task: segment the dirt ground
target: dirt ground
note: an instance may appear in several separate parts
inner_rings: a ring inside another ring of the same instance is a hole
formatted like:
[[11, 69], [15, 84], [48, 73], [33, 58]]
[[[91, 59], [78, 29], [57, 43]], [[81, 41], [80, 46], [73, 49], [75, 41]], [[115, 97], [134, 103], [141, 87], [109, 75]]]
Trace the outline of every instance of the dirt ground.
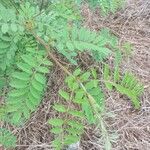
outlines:
[[[121, 66], [121, 71], [129, 70], [135, 74], [144, 85], [145, 90], [141, 98], [141, 107], [140, 111], [134, 111], [129, 100], [125, 97], [116, 92], [106, 92], [106, 106], [107, 112], [111, 112], [113, 114], [112, 118], [106, 118], [107, 128], [110, 133], [117, 133], [117, 137], [113, 144], [113, 150], [150, 150], [150, 0], [128, 0], [127, 7], [123, 10], [117, 12], [115, 16], [110, 16], [104, 19], [100, 15], [99, 11], [91, 11], [86, 4], [82, 6], [81, 10], [84, 17], [84, 26], [86, 26], [93, 30], [99, 30], [104, 27], [110, 27], [114, 34], [118, 36], [120, 40], [120, 44], [124, 41], [128, 41], [132, 43], [134, 47], [132, 54], [130, 58], [125, 58]], [[48, 77], [48, 87], [43, 101], [41, 105], [24, 127], [15, 128], [13, 132], [18, 136], [18, 141], [16, 150], [51, 150], [51, 142], [53, 138], [49, 131], [49, 127], [47, 124], [47, 120], [52, 117], [56, 115], [52, 110], [52, 106], [54, 102], [59, 101], [58, 90], [64, 86], [63, 80], [65, 76], [63, 72], [57, 67], [52, 70]], [[81, 141], [80, 148], [82, 150], [103, 150], [103, 142], [100, 136], [99, 137], [100, 131], [95, 127], [87, 127], [86, 132]], [[97, 63], [92, 62], [88, 56], [84, 55], [79, 58], [81, 66], [87, 69], [96, 66], [101, 73], [101, 65]], [[111, 65], [111, 57], [109, 62]], [[5, 126], [9, 128], [9, 126]]]

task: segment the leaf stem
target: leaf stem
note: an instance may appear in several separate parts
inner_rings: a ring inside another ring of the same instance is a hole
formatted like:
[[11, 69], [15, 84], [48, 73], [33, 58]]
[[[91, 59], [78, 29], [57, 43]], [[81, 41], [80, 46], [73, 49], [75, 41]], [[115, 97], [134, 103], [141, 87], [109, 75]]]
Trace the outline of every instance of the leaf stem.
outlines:
[[73, 74], [67, 70], [58, 60], [54, 55], [54, 53], [53, 55], [50, 51], [50, 46], [41, 38], [34, 33], [32, 31], [32, 34], [40, 44], [44, 46], [50, 58], [63, 70], [66, 74], [71, 75]]
[[[101, 115], [99, 112], [100, 112], [100, 107], [96, 102], [92, 95], [88, 93], [88, 92], [85, 87], [79, 79], [76, 79], [76, 77], [74, 77], [72, 73], [58, 61], [58, 60], [50, 51], [51, 48], [50, 47], [45, 41], [34, 33], [32, 31], [32, 34], [40, 44], [44, 46], [49, 56], [63, 71], [70, 76], [73, 76], [77, 81], [80, 85], [81, 87], [87, 95], [89, 99], [88, 99], [90, 104], [93, 109], [93, 111], [96, 117], [100, 122], [99, 124], [101, 127], [100, 126], [102, 133], [102, 134], [106, 140], [106, 143], [110, 143], [109, 144], [111, 148], [111, 144], [110, 141], [108, 137], [108, 133]], [[105, 149], [109, 150], [111, 149], [107, 148]]]

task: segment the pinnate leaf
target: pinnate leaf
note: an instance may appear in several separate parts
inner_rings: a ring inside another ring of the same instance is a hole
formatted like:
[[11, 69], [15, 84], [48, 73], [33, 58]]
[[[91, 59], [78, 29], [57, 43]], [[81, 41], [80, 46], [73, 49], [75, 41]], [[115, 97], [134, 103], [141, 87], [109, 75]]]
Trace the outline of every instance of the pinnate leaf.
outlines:
[[66, 112], [67, 110], [67, 109], [64, 105], [56, 104], [52, 107], [57, 111], [60, 112]]
[[56, 119], [51, 119], [47, 122], [53, 126], [62, 126], [64, 122], [64, 120], [62, 119], [58, 119], [54, 118]]
[[65, 91], [61, 90], [59, 91], [59, 95], [65, 99], [65, 100], [69, 100], [70, 96], [68, 95], [70, 94]]

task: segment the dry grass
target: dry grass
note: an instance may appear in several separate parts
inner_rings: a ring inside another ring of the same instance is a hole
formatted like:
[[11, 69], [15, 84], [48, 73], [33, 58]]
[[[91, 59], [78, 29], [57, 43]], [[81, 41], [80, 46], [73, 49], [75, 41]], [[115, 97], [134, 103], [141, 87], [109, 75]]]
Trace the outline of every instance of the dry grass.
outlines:
[[[85, 21], [85, 26], [87, 26], [94, 30], [99, 30], [104, 27], [112, 28], [113, 33], [117, 35], [120, 39], [120, 44], [125, 41], [129, 41], [134, 45], [134, 49], [132, 53], [132, 58], [126, 58], [122, 64], [122, 71], [129, 70], [133, 72], [142, 81], [145, 86], [145, 92], [141, 98], [142, 102], [142, 106], [140, 111], [134, 111], [130, 103], [126, 98], [122, 97], [117, 93], [111, 92], [107, 93], [107, 99], [106, 103], [108, 112], [112, 112], [116, 116], [107, 121], [108, 128], [111, 134], [111, 131], [115, 131], [119, 136], [119, 137], [113, 146], [113, 150], [149, 150], [150, 148], [150, 88], [150, 1], [148, 0], [142, 1], [144, 0], [132, 1], [128, 1], [128, 7], [123, 11], [118, 12], [114, 17], [110, 16], [104, 19], [99, 14], [99, 12], [95, 12], [93, 13], [89, 10], [87, 6], [84, 6], [83, 13], [85, 17], [86, 23]], [[84, 141], [83, 146], [87, 149], [93, 150], [91, 149], [99, 150], [103, 149], [101, 143], [93, 132], [88, 140]], [[89, 144], [91, 147], [89, 148]], [[111, 65], [111, 59], [110, 62]]]
[[[135, 73], [145, 86], [145, 92], [141, 98], [142, 106], [140, 111], [134, 111], [128, 99], [115, 92], [107, 92], [106, 100], [107, 112], [110, 112], [115, 115], [111, 118], [106, 118], [107, 127], [110, 133], [113, 131], [117, 133], [118, 137], [113, 145], [113, 150], [150, 150], [150, 83], [150, 26], [150, 0], [130, 0], [127, 5], [129, 6], [123, 11], [119, 11], [115, 16], [110, 16], [105, 19], [100, 16], [98, 11], [94, 12], [90, 11], [89, 7], [84, 4], [82, 11], [85, 21], [84, 25], [89, 27], [94, 30], [99, 30], [104, 27], [108, 27], [112, 29], [113, 33], [117, 35], [120, 39], [120, 44], [124, 41], [128, 41], [132, 43], [134, 47], [133, 53], [131, 58], [125, 58], [124, 62], [123, 62], [121, 67], [123, 72], [127, 69]], [[60, 69], [56, 67], [49, 75], [48, 86], [45, 96], [44, 100], [38, 110], [33, 114], [31, 119], [23, 127], [15, 128], [8, 126], [10, 125], [5, 125], [5, 127], [11, 128], [18, 137], [18, 143], [16, 150], [51, 150], [51, 142], [53, 138], [49, 131], [49, 127], [47, 124], [48, 119], [57, 115], [52, 109], [53, 102], [59, 101], [58, 92], [59, 89], [64, 86], [63, 80], [65, 75]], [[101, 137], [98, 137], [100, 133], [96, 127], [87, 127], [87, 130], [82, 140], [81, 145], [81, 149], [86, 150], [101, 150], [103, 149]], [[101, 68], [98, 64], [94, 64], [86, 55], [79, 57], [80, 63], [83, 68], [87, 69], [93, 66], [99, 67], [99, 72], [101, 72]], [[111, 59], [110, 62], [111, 65]]]

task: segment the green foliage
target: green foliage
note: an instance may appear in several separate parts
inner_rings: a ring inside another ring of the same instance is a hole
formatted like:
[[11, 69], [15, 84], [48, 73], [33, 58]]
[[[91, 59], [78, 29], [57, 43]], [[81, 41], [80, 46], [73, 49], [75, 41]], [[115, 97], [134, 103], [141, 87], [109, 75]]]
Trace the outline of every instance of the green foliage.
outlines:
[[112, 81], [112, 77], [111, 77], [109, 72], [110, 70], [108, 66], [109, 65], [105, 65], [104, 70], [104, 80], [105, 84], [108, 89], [112, 90], [112, 87], [115, 87], [117, 91], [124, 95], [125, 95], [129, 98], [130, 98], [131, 101], [135, 109], [139, 109], [140, 107], [140, 102], [138, 97], [141, 95], [144, 89], [143, 85], [137, 81], [136, 77], [132, 74], [128, 72], [126, 72], [124, 76], [121, 78], [120, 79], [119, 68], [115, 69], [114, 74], [112, 74], [114, 77]]
[[99, 6], [98, 5], [98, 3], [102, 14], [102, 15], [106, 16], [107, 15], [110, 13], [114, 13], [119, 9], [124, 6], [124, 0], [88, 0], [89, 4], [93, 7]]
[[58, 2], [54, 2], [50, 5], [50, 9], [54, 12], [58, 19], [62, 19], [60, 20], [64, 19], [68, 21], [70, 21], [79, 20], [80, 18], [80, 13], [79, 13], [77, 5], [76, 5], [74, 0], [67, 0], [69, 1], [63, 0], [64, 1], [60, 0], [56, 1]]
[[100, 0], [100, 7], [103, 14], [106, 15], [111, 12], [111, 13], [115, 13], [118, 9], [122, 7], [124, 2], [123, 0]]
[[41, 100], [46, 84], [46, 79], [45, 74], [49, 72], [49, 71], [48, 67], [51, 66], [51, 63], [47, 58], [44, 51], [40, 50], [36, 50], [33, 46], [33, 49], [29, 44], [26, 48], [26, 52], [25, 54], [21, 56], [21, 60], [20, 61], [16, 63], [17, 67], [16, 71], [11, 74], [10, 89], [7, 100], [5, 105], [7, 114], [7, 120], [8, 120], [14, 124], [18, 124], [22, 120], [29, 119], [31, 112], [35, 111], [38, 105], [40, 104]]
[[[85, 28], [79, 27], [80, 17], [80, 16], [76, 8], [75, 2], [71, 0], [69, 1], [60, 1], [52, 3], [48, 9], [49, 10], [50, 9], [51, 11], [45, 11], [35, 18], [36, 19], [36, 23], [34, 23], [34, 27], [37, 31], [38, 35], [39, 35], [53, 47], [58, 50], [58, 52], [62, 54], [73, 64], [77, 64], [75, 58], [78, 54], [80, 52], [87, 51], [98, 61], [100, 61], [104, 59], [111, 53], [111, 49], [118, 46], [118, 39], [110, 33], [108, 29], [101, 30], [101, 32], [97, 33]], [[108, 46], [109, 44], [109, 48], [105, 47]]]
[[[96, 117], [92, 108], [93, 107], [91, 103], [89, 103], [89, 98], [87, 94], [80, 84], [77, 80], [78, 79], [79, 81], [84, 83], [84, 86], [88, 93], [95, 98], [96, 103], [98, 104], [101, 109], [101, 113], [104, 109], [104, 96], [101, 90], [98, 85], [98, 81], [96, 77], [95, 79], [96, 72], [92, 71], [94, 75], [94, 78], [91, 72], [88, 72], [82, 73], [80, 69], [76, 69], [73, 73], [73, 75], [67, 77], [65, 81], [68, 86], [68, 87], [67, 91], [61, 90], [59, 91], [59, 95], [61, 96], [64, 101], [63, 103], [63, 101], [57, 104], [54, 104], [53, 108], [59, 113], [67, 117], [61, 118], [54, 118], [49, 120], [49, 124], [53, 126], [51, 130], [52, 133], [56, 134], [56, 138], [53, 142], [53, 146], [57, 149], [61, 149], [66, 145], [72, 144], [80, 140], [80, 138], [84, 130], [84, 126], [83, 121], [86, 120], [91, 124], [96, 122]], [[75, 105], [79, 107], [81, 109], [75, 109]], [[72, 107], [69, 106], [72, 105]]]
[[[12, 2], [10, 1], [2, 1], [0, 4], [0, 22], [1, 20], [0, 27], [0, 78], [2, 82], [6, 84], [6, 80], [7, 76], [9, 79], [10, 74], [13, 70], [14, 65], [16, 61], [16, 57], [15, 56], [17, 52], [18, 54], [18, 44], [22, 38], [21, 35], [23, 34], [24, 28], [20, 23], [19, 25], [20, 20], [17, 15], [16, 11], [14, 8], [14, 4], [12, 8]], [[0, 85], [2, 85], [0, 89], [4, 87], [6, 85], [2, 84]]]
[[53, 46], [58, 39], [59, 35], [67, 25], [72, 24], [79, 24], [79, 23], [81, 19], [80, 12], [78, 11], [76, 3], [75, 4], [74, 0], [67, 0], [69, 1], [64, 0], [60, 0], [56, 1], [51, 1], [47, 8], [43, 11], [41, 13], [37, 13], [34, 15], [36, 16], [36, 14], [41, 14], [36, 17], [35, 20], [36, 22], [35, 27], [37, 30], [38, 35], [43, 36], [43, 38]]
[[14, 42], [13, 38], [9, 36], [0, 34], [0, 69], [3, 71], [5, 71], [7, 67], [10, 67], [14, 60], [15, 53], [17, 49], [16, 44]]
[[0, 24], [1, 32], [4, 34], [8, 33], [11, 34], [16, 34], [18, 32], [22, 32], [24, 29], [22, 25], [17, 22], [22, 20], [20, 18], [18, 19], [16, 14], [16, 10], [12, 8], [8, 8], [4, 7], [4, 4], [6, 3], [0, 3], [0, 19], [1, 23]]
[[132, 54], [133, 46], [130, 42], [124, 42], [122, 46], [124, 54], [126, 55], [124, 56], [130, 56]]
[[0, 145], [1, 145], [5, 148], [10, 148], [15, 147], [16, 143], [16, 137], [8, 130], [4, 128], [0, 128]]
[[[4, 77], [0, 77], [0, 90], [1, 92], [1, 89], [5, 86], [6, 82], [5, 84], [6, 81]], [[0, 93], [0, 94], [1, 94], [2, 93]]]
[[[99, 86], [99, 82], [97, 78], [95, 78], [91, 72], [86, 72], [84, 73], [80, 72], [80, 69], [78, 69], [74, 71], [73, 76], [66, 78], [66, 82], [67, 82], [69, 88], [75, 92], [75, 97], [74, 102], [80, 104], [82, 104], [82, 109], [84, 112], [87, 119], [89, 123], [95, 123], [96, 120], [95, 119], [94, 115], [95, 115], [93, 111], [92, 110], [93, 104], [90, 103], [88, 99], [89, 99], [88, 94], [90, 94], [90, 96], [94, 98], [96, 105], [98, 105], [98, 108], [99, 106], [101, 110], [98, 110], [103, 112], [104, 110], [104, 96], [102, 91]], [[82, 83], [78, 84], [80, 83], [77, 84], [77, 79], [73, 78], [75, 77], [74, 76], [79, 79], [78, 80]], [[84, 83], [83, 84], [82, 86], [79, 84]]]
[[[78, 64], [77, 63], [74, 57], [77, 56], [78, 52], [88, 51], [97, 61], [102, 61], [102, 60], [107, 58], [111, 52], [112, 47], [113, 48], [116, 48], [118, 43], [118, 39], [114, 36], [110, 34], [109, 30], [105, 29], [101, 30], [101, 31], [99, 34], [88, 29], [84, 28], [77, 28], [75, 25], [74, 27], [66, 28], [59, 34], [59, 39], [56, 43], [56, 46], [60, 53], [62, 53], [71, 63], [76, 64]], [[108, 47], [109, 45], [109, 49]]]
[[106, 64], [104, 68], [104, 73], [103, 73], [105, 84], [106, 87], [110, 90], [112, 90], [112, 84], [110, 82], [106, 82], [111, 80], [109, 79], [111, 79], [109, 66]]

